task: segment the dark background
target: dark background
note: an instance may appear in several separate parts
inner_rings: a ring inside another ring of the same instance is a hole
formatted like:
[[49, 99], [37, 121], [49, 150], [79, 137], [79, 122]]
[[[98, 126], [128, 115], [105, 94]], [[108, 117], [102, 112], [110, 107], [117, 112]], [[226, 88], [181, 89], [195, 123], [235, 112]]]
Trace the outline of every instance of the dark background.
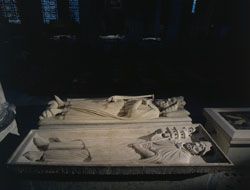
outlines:
[[[58, 10], [59, 18], [57, 22], [49, 24], [43, 23], [40, 1], [28, 0], [24, 1], [16, 0], [18, 9], [21, 19], [21, 24], [9, 24], [2, 16], [0, 26], [0, 80], [6, 92], [14, 103], [18, 94], [24, 94], [28, 96], [43, 96], [51, 98], [55, 94], [65, 97], [94, 97], [109, 96], [115, 94], [128, 94], [133, 95], [155, 93], [156, 97], [166, 97], [183, 95], [195, 106], [196, 101], [199, 107], [210, 106], [249, 106], [250, 101], [249, 50], [249, 0], [197, 0], [196, 13], [191, 14], [193, 0], [156, 0], [152, 1], [132, 0], [126, 0], [118, 1], [121, 5], [118, 9], [108, 5], [109, 0], [79, 0], [80, 16], [80, 23], [74, 23], [69, 19], [68, 5], [67, 1], [58, 0]], [[126, 36], [123, 40], [100, 40], [99, 35], [118, 34]], [[143, 41], [142, 37], [160, 37], [162, 41]], [[53, 35], [72, 35], [71, 39], [63, 37], [59, 40], [52, 40]]]
[[[12, 189], [23, 188], [12, 175], [6, 172], [4, 164], [30, 130], [37, 127], [38, 117], [45, 108], [45, 104], [56, 94], [63, 98], [70, 97], [97, 97], [110, 96], [115, 94], [134, 95], [154, 93], [157, 98], [165, 98], [183, 95], [187, 101], [187, 108], [190, 112], [194, 122], [204, 123], [204, 117], [202, 117], [202, 107], [250, 107], [250, 56], [249, 52], [250, 34], [249, 0], [197, 0], [196, 12], [192, 14], [192, 0], [122, 0], [119, 9], [107, 5], [108, 0], [79, 0], [80, 16], [80, 23], [74, 23], [69, 17], [68, 2], [64, 0], [58, 0], [58, 21], [50, 24], [44, 24], [40, 0], [16, 0], [18, 10], [22, 24], [10, 24], [0, 11], [0, 78], [7, 100], [17, 106], [17, 121], [21, 138], [10, 134], [1, 144], [0, 167], [0, 175], [5, 189]], [[121, 40], [101, 40], [98, 35], [108, 35], [111, 34], [118, 34], [126, 36]], [[162, 41], [142, 41], [143, 37], [160, 37]], [[243, 185], [250, 179], [248, 170], [246, 180], [238, 181]], [[68, 37], [54, 38], [59, 35], [69, 35]], [[151, 188], [150, 184], [146, 183], [143, 187]], [[120, 187], [122, 183], [117, 183], [115, 187]], [[108, 182], [104, 187], [111, 186]], [[66, 190], [67, 186], [59, 186], [63, 188]]]

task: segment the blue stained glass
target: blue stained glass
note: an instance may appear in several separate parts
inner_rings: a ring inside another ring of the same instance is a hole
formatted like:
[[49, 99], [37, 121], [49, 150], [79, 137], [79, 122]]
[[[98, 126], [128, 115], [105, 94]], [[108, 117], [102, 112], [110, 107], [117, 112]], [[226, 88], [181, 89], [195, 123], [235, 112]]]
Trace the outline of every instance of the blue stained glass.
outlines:
[[69, 0], [69, 7], [71, 15], [71, 18], [74, 22], [79, 23], [80, 23], [79, 7], [79, 4], [78, 0]]
[[57, 5], [57, 0], [41, 0], [42, 7], [43, 19], [44, 23], [48, 24], [52, 22], [56, 22], [58, 20]]
[[195, 14], [196, 10], [196, 8], [197, 0], [193, 0], [192, 8], [192, 12], [191, 10], [192, 14]]
[[20, 16], [17, 9], [16, 2], [15, 0], [0, 0], [0, 10], [2, 13], [3, 17], [7, 18], [9, 23], [17, 24], [21, 24]]

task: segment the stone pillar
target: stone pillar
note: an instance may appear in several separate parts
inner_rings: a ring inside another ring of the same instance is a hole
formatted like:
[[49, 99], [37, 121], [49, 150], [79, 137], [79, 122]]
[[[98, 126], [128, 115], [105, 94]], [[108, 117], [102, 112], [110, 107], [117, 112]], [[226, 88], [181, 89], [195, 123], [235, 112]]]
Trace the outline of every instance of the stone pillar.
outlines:
[[37, 39], [41, 33], [41, 31], [43, 27], [43, 19], [42, 14], [41, 3], [40, 1], [28, 0], [23, 1], [21, 0], [16, 0], [17, 4], [17, 7], [20, 14], [22, 27], [23, 27], [25, 34], [28, 39]]
[[97, 37], [97, 31], [98, 25], [97, 21], [98, 19], [98, 15], [96, 7], [96, 3], [101, 0], [79, 0], [79, 5], [81, 28], [81, 40], [84, 42], [90, 43], [94, 41]]
[[3, 90], [1, 83], [0, 81], [0, 104], [6, 102], [5, 96]]
[[71, 19], [69, 7], [69, 0], [57, 0], [58, 17], [59, 23], [65, 24], [69, 24], [71, 21]]

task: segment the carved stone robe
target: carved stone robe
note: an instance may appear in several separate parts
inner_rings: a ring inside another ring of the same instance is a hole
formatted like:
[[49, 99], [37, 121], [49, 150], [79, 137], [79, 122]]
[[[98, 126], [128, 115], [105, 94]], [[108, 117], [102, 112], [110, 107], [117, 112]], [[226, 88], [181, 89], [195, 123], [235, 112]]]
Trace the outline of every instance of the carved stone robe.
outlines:
[[[156, 141], [152, 141], [141, 143], [140, 146], [136, 145], [135, 151], [143, 156], [141, 160], [145, 162], [155, 163], [162, 164], [189, 164], [192, 156], [190, 152], [188, 152], [180, 143], [179, 145], [176, 143], [167, 139], [163, 139]], [[146, 150], [147, 154], [140, 154], [143, 153], [141, 152]], [[138, 147], [141, 147], [141, 148], [138, 149]], [[140, 150], [140, 149], [144, 149], [144, 150]]]

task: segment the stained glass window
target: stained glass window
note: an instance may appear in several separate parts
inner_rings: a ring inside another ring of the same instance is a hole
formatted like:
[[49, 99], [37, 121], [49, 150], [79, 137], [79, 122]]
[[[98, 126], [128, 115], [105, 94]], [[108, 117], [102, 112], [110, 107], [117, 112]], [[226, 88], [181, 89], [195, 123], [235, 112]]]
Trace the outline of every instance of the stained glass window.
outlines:
[[1, 12], [3, 17], [9, 20], [7, 21], [10, 23], [16, 24], [20, 24], [21, 23], [20, 16], [17, 9], [16, 2], [15, 0], [0, 0], [0, 12]]
[[56, 22], [58, 19], [57, 4], [57, 0], [41, 0], [42, 8], [43, 19], [44, 23], [46, 23], [47, 24]]
[[197, 2], [197, 0], [193, 0], [192, 7], [192, 11], [191, 9], [192, 14], [195, 14], [196, 10]]
[[69, 6], [71, 17], [72, 20], [77, 23], [80, 23], [79, 7], [79, 3], [78, 0], [69, 0]]

